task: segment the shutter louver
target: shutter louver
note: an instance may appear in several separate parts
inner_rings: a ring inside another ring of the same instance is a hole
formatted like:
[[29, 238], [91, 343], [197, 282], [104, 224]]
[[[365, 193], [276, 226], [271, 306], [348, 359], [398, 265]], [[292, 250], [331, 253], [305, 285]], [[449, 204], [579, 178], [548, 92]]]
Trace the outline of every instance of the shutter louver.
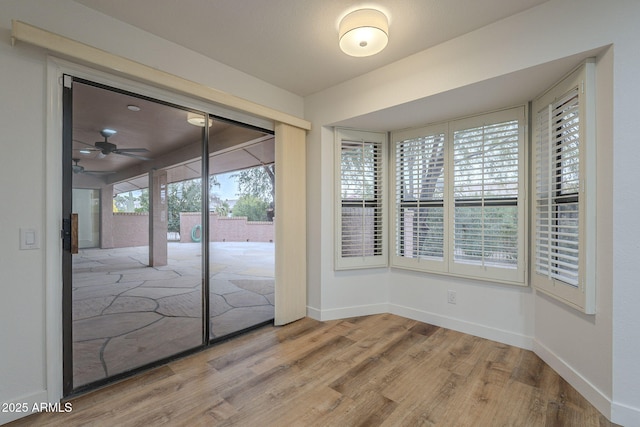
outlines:
[[535, 263], [536, 272], [551, 279], [555, 279], [574, 287], [579, 286], [579, 193], [580, 189], [579, 174], [579, 151], [580, 147], [579, 132], [579, 91], [576, 87], [536, 114], [536, 212], [535, 235], [536, 242]]
[[513, 120], [454, 131], [453, 147], [454, 179], [453, 187], [454, 199], [454, 253], [453, 260], [457, 263], [515, 269], [518, 265], [519, 229], [518, 219], [519, 191], [519, 127], [518, 120]]
[[443, 260], [444, 224], [444, 148], [445, 134], [437, 134], [407, 140], [396, 143], [395, 147], [396, 189], [396, 256], [408, 258]]

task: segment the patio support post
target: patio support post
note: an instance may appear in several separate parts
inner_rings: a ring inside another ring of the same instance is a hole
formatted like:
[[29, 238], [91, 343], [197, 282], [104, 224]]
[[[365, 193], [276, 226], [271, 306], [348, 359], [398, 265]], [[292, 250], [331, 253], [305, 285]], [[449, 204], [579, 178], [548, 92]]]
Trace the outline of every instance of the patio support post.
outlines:
[[114, 233], [113, 226], [114, 221], [113, 214], [113, 185], [102, 186], [100, 194], [100, 248], [105, 249], [113, 248], [114, 246], [113, 231]]
[[168, 228], [167, 183], [167, 172], [164, 170], [158, 170], [152, 169], [149, 173], [149, 206], [150, 210], [149, 217], [149, 266], [153, 267], [167, 265], [167, 252], [168, 247], [167, 236]]

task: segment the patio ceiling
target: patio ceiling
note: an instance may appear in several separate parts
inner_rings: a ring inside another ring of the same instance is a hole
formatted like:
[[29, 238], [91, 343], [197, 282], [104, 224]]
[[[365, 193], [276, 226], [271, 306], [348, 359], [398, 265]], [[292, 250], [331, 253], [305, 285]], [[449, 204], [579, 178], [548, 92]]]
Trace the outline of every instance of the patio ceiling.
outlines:
[[[97, 188], [113, 183], [115, 194], [148, 187], [148, 172], [153, 169], [167, 169], [169, 183], [200, 177], [201, 166], [201, 153], [202, 127], [195, 126], [187, 122], [187, 111], [176, 107], [80, 83], [73, 83], [73, 157], [86, 172], [74, 174], [74, 187]], [[272, 135], [253, 129], [214, 119], [210, 128], [210, 174], [217, 174], [244, 169], [274, 162], [274, 139]], [[99, 131], [106, 128], [117, 130], [116, 134], [108, 138], [108, 142], [116, 145], [118, 150], [143, 149], [148, 151], [105, 154], [95, 147], [95, 142], [104, 141]], [[145, 160], [126, 155], [131, 154], [149, 158]]]
[[[273, 163], [275, 159], [273, 135], [267, 138], [256, 141], [252, 141], [234, 149], [226, 152], [221, 152], [215, 153], [210, 156], [210, 174], [215, 175]], [[199, 178], [202, 165], [201, 161], [200, 159], [166, 168], [167, 172], [167, 181], [170, 183]], [[114, 195], [124, 192], [133, 191], [149, 187], [148, 176], [146, 174], [120, 181], [114, 184]]]

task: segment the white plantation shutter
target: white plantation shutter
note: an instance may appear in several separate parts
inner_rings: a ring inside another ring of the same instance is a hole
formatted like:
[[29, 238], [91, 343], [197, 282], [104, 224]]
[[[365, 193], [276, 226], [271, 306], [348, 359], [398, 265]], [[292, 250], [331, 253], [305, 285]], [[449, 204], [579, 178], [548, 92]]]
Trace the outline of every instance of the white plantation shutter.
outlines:
[[579, 155], [580, 151], [579, 130], [580, 125], [579, 114], [579, 99], [578, 88], [574, 87], [562, 97], [537, 113], [536, 120], [536, 179], [535, 272], [551, 279], [558, 279], [573, 287], [578, 287], [579, 253]]
[[410, 267], [419, 265], [436, 270], [442, 270], [445, 250], [444, 221], [444, 187], [446, 127], [437, 126], [419, 131], [416, 135], [406, 134], [396, 134], [393, 149], [395, 169], [394, 183], [395, 191], [395, 210], [394, 214], [395, 236], [394, 265]]
[[477, 276], [524, 282], [523, 254], [524, 236], [524, 181], [525, 177], [524, 156], [524, 110], [519, 108], [454, 122], [453, 127], [453, 232], [452, 271]]
[[386, 237], [384, 195], [384, 171], [386, 154], [385, 134], [341, 129], [336, 129], [336, 144], [338, 172], [336, 192], [338, 196], [336, 217], [337, 229], [336, 269], [360, 268], [387, 265], [386, 252]]
[[526, 180], [525, 107], [519, 107], [433, 126], [392, 133], [392, 150], [394, 170], [393, 187], [395, 194], [394, 225], [394, 251], [391, 258], [393, 266], [519, 284], [525, 284], [526, 238], [526, 220], [525, 197]]
[[488, 264], [508, 268], [516, 268], [518, 256], [518, 225], [517, 210], [519, 187], [519, 124], [517, 119], [505, 122], [492, 124], [456, 131], [454, 135], [454, 191], [455, 209], [454, 258], [456, 262], [475, 264]]
[[594, 62], [590, 60], [533, 102], [533, 138], [535, 186], [532, 229], [533, 239], [533, 268], [532, 281], [536, 288], [586, 313], [595, 313], [595, 134], [593, 126], [594, 120]]

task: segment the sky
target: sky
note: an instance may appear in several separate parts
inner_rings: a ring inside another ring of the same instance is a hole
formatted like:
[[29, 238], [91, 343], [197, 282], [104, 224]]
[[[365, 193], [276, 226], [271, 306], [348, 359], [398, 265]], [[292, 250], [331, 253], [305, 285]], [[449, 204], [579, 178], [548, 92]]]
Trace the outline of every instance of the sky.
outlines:
[[215, 176], [220, 186], [216, 186], [212, 189], [215, 194], [219, 196], [223, 200], [234, 200], [238, 198], [237, 193], [238, 189], [237, 184], [234, 179], [230, 178], [230, 176], [238, 172], [231, 172]]

